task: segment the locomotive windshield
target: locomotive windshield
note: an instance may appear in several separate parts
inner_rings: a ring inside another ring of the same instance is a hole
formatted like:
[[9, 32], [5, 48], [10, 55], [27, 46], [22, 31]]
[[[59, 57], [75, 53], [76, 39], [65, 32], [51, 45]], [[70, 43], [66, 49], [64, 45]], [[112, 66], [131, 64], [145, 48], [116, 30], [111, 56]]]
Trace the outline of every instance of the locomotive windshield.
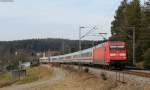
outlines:
[[125, 46], [110, 46], [110, 50], [125, 50]]

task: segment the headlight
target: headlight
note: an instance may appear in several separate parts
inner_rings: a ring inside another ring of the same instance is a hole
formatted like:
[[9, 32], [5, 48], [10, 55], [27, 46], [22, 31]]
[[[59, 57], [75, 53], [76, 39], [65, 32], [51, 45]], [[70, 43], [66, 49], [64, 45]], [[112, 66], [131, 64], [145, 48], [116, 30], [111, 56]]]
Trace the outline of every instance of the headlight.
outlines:
[[116, 56], [118, 54], [112, 53], [111, 52], [110, 56]]
[[124, 53], [117, 54], [115, 53], [111, 53], [110, 56], [124, 56], [125, 58], [126, 54]]
[[121, 54], [118, 55], [120, 56], [126, 56], [126, 54], [125, 53], [121, 53]]

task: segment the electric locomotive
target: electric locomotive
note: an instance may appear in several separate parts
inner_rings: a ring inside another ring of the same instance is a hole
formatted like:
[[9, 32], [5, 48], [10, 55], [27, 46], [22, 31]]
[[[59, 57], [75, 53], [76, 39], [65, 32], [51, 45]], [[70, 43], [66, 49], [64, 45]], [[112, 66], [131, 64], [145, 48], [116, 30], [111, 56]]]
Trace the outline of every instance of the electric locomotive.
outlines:
[[128, 60], [127, 56], [127, 52], [126, 43], [122, 41], [108, 41], [106, 42], [105, 42], [101, 44], [95, 46], [91, 48], [87, 49], [72, 53], [64, 55], [54, 56], [49, 57], [49, 62], [52, 63], [72, 63], [89, 64], [93, 64], [106, 66], [111, 67], [109, 66], [117, 68], [123, 67], [125, 66], [125, 62]]

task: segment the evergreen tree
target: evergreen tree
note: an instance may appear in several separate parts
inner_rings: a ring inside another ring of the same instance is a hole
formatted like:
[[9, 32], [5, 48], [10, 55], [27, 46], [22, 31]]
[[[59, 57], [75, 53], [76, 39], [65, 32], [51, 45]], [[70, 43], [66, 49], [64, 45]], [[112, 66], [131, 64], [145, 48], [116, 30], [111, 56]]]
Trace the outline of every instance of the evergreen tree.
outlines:
[[125, 38], [120, 38], [116, 37], [119, 36], [125, 33], [126, 33], [124, 29], [123, 28], [125, 23], [124, 22], [125, 15], [123, 14], [125, 14], [124, 11], [126, 7], [125, 6], [124, 2], [122, 1], [120, 6], [119, 6], [117, 11], [116, 12], [116, 16], [115, 14], [114, 19], [116, 20], [112, 21], [111, 25], [112, 24], [111, 28], [111, 32], [113, 36], [113, 37], [110, 38], [113, 40], [125, 40]]
[[144, 59], [144, 64], [145, 68], [149, 68], [150, 70], [150, 57], [149, 52], [150, 54], [150, 47], [145, 53], [143, 56], [145, 60]]
[[[131, 57], [133, 56], [132, 53], [133, 51], [132, 50], [133, 46], [132, 48], [133, 37], [132, 39], [133, 35], [133, 27], [135, 28], [135, 32], [136, 48], [135, 46], [136, 50], [136, 59], [137, 61], [141, 61], [142, 60], [141, 58], [144, 53], [145, 50], [143, 50], [144, 47], [148, 47], [146, 46], [144, 46], [142, 47], [140, 38], [143, 36], [147, 37], [147, 35], [145, 33], [142, 35], [143, 32], [145, 32], [145, 31], [144, 27], [148, 26], [147, 20], [146, 21], [142, 21], [143, 15], [139, 0], [132, 0], [131, 2], [127, 3], [126, 7], [125, 4], [122, 0], [121, 4], [116, 12], [116, 14], [114, 18], [116, 20], [112, 21], [112, 25], [111, 30], [113, 36], [112, 37], [112, 39], [117, 40], [122, 40], [128, 42], [129, 58], [129, 62], [132, 62], [133, 58]], [[119, 37], [113, 38], [113, 37], [119, 35], [118, 36], [120, 35], [124, 37], [118, 38]], [[145, 16], [146, 20], [148, 18]], [[147, 45], [149, 44], [145, 44], [143, 45]], [[144, 24], [145, 23], [147, 24]]]
[[142, 32], [140, 34], [138, 41], [138, 45], [141, 50], [141, 54], [144, 56], [140, 56], [139, 60], [140, 59], [144, 61], [144, 65], [147, 66], [149, 65], [150, 67], [150, 59], [148, 62], [148, 59], [147, 59], [149, 55], [148, 55], [150, 44], [150, 36], [149, 38], [150, 34], [150, 0], [148, 0], [145, 4], [142, 10], [142, 24], [141, 28]]

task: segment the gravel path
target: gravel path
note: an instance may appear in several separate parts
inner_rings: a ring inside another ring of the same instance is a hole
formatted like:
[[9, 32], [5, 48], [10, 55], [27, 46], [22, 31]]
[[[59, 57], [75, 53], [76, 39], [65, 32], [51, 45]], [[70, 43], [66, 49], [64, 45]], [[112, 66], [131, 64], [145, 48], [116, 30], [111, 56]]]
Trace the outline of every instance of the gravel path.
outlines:
[[63, 70], [58, 68], [54, 68], [54, 73], [53, 77], [52, 77], [48, 80], [41, 81], [37, 81], [32, 83], [21, 85], [13, 85], [8, 87], [0, 88], [0, 90], [24, 90], [35, 89], [39, 87], [43, 87], [52, 85], [56, 83], [58, 82], [56, 81], [62, 80], [65, 76], [65, 74]]

